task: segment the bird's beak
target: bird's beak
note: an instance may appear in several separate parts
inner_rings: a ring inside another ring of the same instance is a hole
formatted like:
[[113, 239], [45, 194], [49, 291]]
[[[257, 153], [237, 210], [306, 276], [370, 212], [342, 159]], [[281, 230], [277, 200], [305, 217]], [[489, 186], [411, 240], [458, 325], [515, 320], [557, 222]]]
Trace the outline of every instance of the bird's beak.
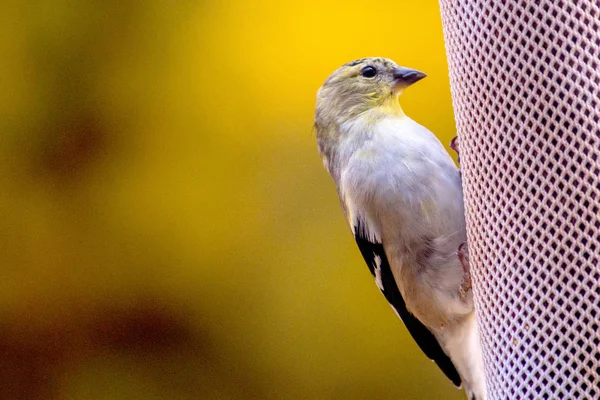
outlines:
[[426, 74], [417, 70], [407, 68], [403, 67], [398, 67], [393, 71], [393, 76], [396, 88], [403, 89], [413, 84], [427, 76]]

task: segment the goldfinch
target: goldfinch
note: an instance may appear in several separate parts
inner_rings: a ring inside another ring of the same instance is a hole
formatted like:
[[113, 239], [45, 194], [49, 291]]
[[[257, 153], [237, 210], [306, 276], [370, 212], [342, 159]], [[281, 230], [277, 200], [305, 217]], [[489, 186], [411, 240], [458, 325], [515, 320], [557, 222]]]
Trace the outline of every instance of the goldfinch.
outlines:
[[[464, 209], [460, 175], [452, 159], [434, 134], [405, 115], [399, 103], [399, 97], [405, 89], [426, 76], [423, 72], [402, 67], [386, 58], [364, 58], [343, 65], [327, 78], [317, 94], [315, 125], [319, 151], [327, 170], [335, 182], [343, 211], [363, 257], [378, 287], [424, 353], [433, 360], [456, 386], [464, 385], [469, 400], [486, 400], [483, 363], [475, 317], [468, 265], [460, 264], [458, 248], [466, 242]], [[469, 259], [463, 253], [460, 260]]]

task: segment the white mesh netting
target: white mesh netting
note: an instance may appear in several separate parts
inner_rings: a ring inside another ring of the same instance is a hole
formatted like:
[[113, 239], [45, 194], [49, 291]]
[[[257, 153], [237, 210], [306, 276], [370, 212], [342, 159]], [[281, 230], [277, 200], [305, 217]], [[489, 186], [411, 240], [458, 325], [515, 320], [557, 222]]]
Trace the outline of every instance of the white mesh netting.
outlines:
[[600, 125], [600, 3], [593, 0], [553, 1], [440, 0], [460, 149], [476, 307], [483, 348], [489, 399], [600, 399]]

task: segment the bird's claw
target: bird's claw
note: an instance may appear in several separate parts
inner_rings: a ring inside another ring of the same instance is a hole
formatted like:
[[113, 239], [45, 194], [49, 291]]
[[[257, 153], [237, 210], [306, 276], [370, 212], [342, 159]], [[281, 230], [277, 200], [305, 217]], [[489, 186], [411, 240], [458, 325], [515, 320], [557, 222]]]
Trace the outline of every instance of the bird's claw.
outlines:
[[468, 294], [472, 287], [471, 277], [470, 272], [469, 257], [468, 246], [466, 242], [459, 245], [457, 252], [458, 258], [462, 266], [463, 271], [463, 275], [459, 292], [461, 300], [466, 301]]
[[[456, 152], [457, 154], [457, 161], [460, 167], [460, 154], [459, 149], [460, 151], [459, 145], [459, 141], [458, 136], [455, 136], [450, 142], [449, 144], [450, 148]], [[460, 168], [459, 171], [460, 173]]]
[[450, 142], [449, 147], [453, 150], [459, 155], [459, 147], [458, 136], [455, 136]]

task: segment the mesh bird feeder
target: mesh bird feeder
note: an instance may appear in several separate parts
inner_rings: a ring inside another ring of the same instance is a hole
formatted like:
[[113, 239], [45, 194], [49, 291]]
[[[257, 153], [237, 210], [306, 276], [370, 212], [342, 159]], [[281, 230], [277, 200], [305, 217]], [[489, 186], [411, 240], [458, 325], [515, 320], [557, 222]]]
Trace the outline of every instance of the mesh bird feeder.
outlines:
[[593, 0], [440, 0], [459, 143], [476, 310], [483, 350], [489, 400], [526, 399], [600, 399], [600, 2]]

